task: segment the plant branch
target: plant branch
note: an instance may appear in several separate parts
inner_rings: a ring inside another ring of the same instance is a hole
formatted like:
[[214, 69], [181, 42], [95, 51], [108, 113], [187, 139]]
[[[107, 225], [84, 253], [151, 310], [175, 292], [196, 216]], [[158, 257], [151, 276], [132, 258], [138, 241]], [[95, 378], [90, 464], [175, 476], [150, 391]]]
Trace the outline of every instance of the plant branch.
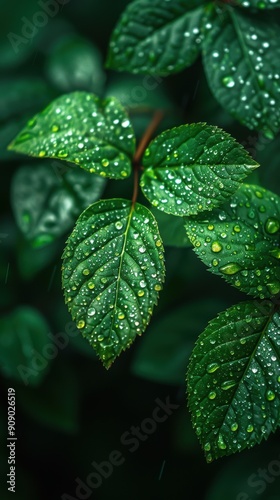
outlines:
[[147, 128], [139, 144], [135, 154], [133, 163], [136, 165], [139, 165], [140, 161], [145, 150], [153, 135], [162, 119], [163, 119], [164, 115], [163, 111], [159, 110], [157, 110], [154, 114], [153, 118], [151, 122]]

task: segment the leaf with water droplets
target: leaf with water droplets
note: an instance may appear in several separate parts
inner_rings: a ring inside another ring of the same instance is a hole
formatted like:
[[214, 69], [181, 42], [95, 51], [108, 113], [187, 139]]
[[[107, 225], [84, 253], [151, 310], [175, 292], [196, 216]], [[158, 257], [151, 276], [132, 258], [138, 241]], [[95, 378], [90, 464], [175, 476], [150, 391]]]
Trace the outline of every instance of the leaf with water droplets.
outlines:
[[65, 292], [65, 299], [72, 316], [81, 332], [94, 348], [106, 368], [110, 367], [116, 357], [132, 343], [137, 335], [141, 335], [149, 322], [154, 306], [157, 302], [158, 294], [162, 287], [165, 273], [162, 243], [154, 217], [146, 207], [123, 199], [101, 200], [92, 205], [80, 215], [73, 232], [69, 238], [64, 252], [63, 275], [63, 285]]
[[235, 287], [253, 296], [262, 298], [275, 296], [280, 293], [280, 198], [275, 194], [258, 186], [244, 184], [240, 187], [236, 194], [232, 196], [231, 200], [220, 208], [213, 211], [207, 219], [204, 214], [186, 219], [186, 229], [189, 237], [194, 246], [195, 251], [204, 263], [209, 266], [211, 272], [218, 274]]
[[235, 139], [218, 127], [208, 125], [204, 123], [196, 123], [173, 128], [164, 132], [151, 142], [144, 155], [143, 164], [145, 169], [140, 184], [144, 194], [152, 204], [161, 211], [181, 217], [212, 209], [221, 205], [238, 189], [243, 179], [253, 170], [259, 166]]
[[106, 180], [96, 175], [89, 175], [83, 170], [63, 165], [59, 162], [47, 162], [21, 167], [13, 177], [11, 189], [11, 202], [17, 223], [27, 239], [36, 247], [48, 244], [72, 228], [78, 215], [91, 203], [99, 199], [105, 187]]
[[114, 98], [107, 98], [103, 100], [93, 94], [84, 92], [74, 92], [62, 96], [55, 100], [44, 110], [28, 122], [26, 126], [10, 145], [8, 149], [40, 158], [47, 157], [69, 161], [88, 171], [108, 178], [123, 179], [131, 174], [131, 162], [135, 149], [135, 140], [134, 133], [127, 115], [121, 104]]
[[238, 9], [223, 6], [222, 10], [213, 11], [208, 23], [209, 29], [205, 29], [205, 37], [203, 43], [203, 61], [209, 85], [214, 95], [222, 106], [236, 118], [251, 129], [261, 130], [268, 138], [273, 138], [280, 126], [280, 35], [279, 26], [275, 22], [271, 15], [263, 13], [251, 15]]
[[280, 318], [278, 313], [274, 313], [274, 305], [268, 301], [248, 301], [232, 307], [219, 315], [216, 319], [212, 320], [199, 338], [191, 356], [187, 377], [189, 406], [194, 427], [204, 450], [208, 461], [251, 447], [268, 437], [279, 425], [280, 397]]
[[113, 33], [110, 43], [107, 66], [113, 69], [129, 71], [135, 73], [144, 73], [166, 75], [177, 72], [193, 63], [200, 53], [201, 35], [201, 28], [204, 0], [164, 0], [136, 0], [128, 5]]

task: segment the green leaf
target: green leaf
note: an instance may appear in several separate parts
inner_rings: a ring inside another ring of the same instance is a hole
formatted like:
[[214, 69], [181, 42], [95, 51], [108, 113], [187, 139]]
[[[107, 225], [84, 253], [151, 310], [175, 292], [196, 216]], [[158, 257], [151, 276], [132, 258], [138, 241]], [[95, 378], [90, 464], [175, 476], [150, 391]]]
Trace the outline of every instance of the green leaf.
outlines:
[[206, 0], [175, 0], [171, 2], [159, 0], [136, 0], [128, 5], [113, 33], [110, 43], [107, 66], [113, 69], [129, 71], [135, 73], [144, 73], [166, 75], [177, 72], [193, 63], [200, 53], [201, 35], [200, 30], [203, 11], [202, 6]]
[[209, 299], [203, 300], [194, 301], [164, 314], [157, 319], [152, 320], [151, 324], [148, 328], [145, 336], [140, 342], [133, 360], [132, 369], [133, 374], [151, 380], [162, 383], [171, 384], [182, 384], [185, 378], [186, 362], [191, 353], [198, 335], [200, 333], [214, 313], [219, 311], [219, 306], [217, 300]]
[[204, 450], [208, 461], [251, 447], [268, 437], [279, 425], [280, 399], [280, 350], [279, 346], [280, 318], [278, 313], [274, 313], [273, 304], [267, 301], [263, 302], [252, 301], [241, 303], [227, 310], [211, 321], [205, 331], [201, 334], [192, 354], [187, 375], [189, 402], [194, 427]]
[[280, 1], [278, 0], [234, 0], [234, 4], [242, 7], [249, 8], [256, 8], [261, 10], [268, 9], [272, 9], [279, 8], [280, 6]]
[[49, 364], [44, 355], [44, 349], [47, 344], [52, 346], [52, 340], [48, 333], [48, 326], [45, 320], [37, 310], [29, 307], [20, 307], [8, 315], [1, 318], [0, 339], [0, 360], [1, 370], [6, 377], [18, 380], [27, 385], [39, 385], [46, 374]]
[[214, 274], [218, 274], [224, 278], [232, 285], [253, 296], [263, 298], [277, 295], [280, 291], [280, 205], [278, 196], [258, 186], [248, 185], [242, 185], [238, 191], [225, 206], [212, 212], [206, 220], [205, 215], [186, 219], [186, 227], [187, 233], [195, 248], [195, 252]]
[[96, 175], [90, 175], [81, 169], [71, 168], [54, 161], [51, 165], [38, 163], [33, 165], [21, 167], [16, 173], [13, 178], [11, 190], [11, 202], [17, 223], [27, 239], [31, 241], [35, 247], [41, 246], [49, 243], [72, 228], [78, 215], [91, 203], [99, 199], [104, 189], [106, 180]]
[[105, 75], [102, 66], [101, 55], [95, 46], [87, 40], [77, 36], [70, 36], [68, 35], [58, 42], [52, 49], [49, 55], [46, 66], [47, 75], [55, 86], [64, 92], [69, 92], [77, 90], [84, 90], [101, 94], [105, 83]]
[[141, 335], [148, 323], [164, 279], [163, 247], [155, 219], [149, 210], [138, 203], [134, 205], [129, 201], [120, 199], [103, 200], [92, 205], [80, 216], [73, 232], [69, 238], [64, 252], [63, 277], [63, 286], [65, 290], [65, 299], [73, 318], [77, 322], [77, 326], [93, 347], [106, 368], [110, 367], [115, 358], [132, 343], [137, 334]]
[[55, 100], [44, 110], [33, 118], [11, 144], [8, 149], [40, 158], [47, 157], [70, 161], [92, 173], [96, 173], [104, 177], [122, 179], [131, 174], [131, 162], [135, 149], [135, 141], [134, 134], [125, 110], [115, 98], [100, 99], [93, 94], [82, 92], [74, 92], [62, 96]]
[[153, 206], [167, 213], [179, 216], [185, 216], [212, 209], [224, 203], [238, 188], [245, 177], [259, 165], [249, 156], [245, 149], [228, 134], [219, 128], [202, 123], [188, 125], [183, 125], [164, 132], [151, 142], [144, 155], [143, 164], [145, 169], [140, 184], [144, 194]]
[[270, 15], [262, 13], [253, 16], [234, 8], [223, 8], [222, 13], [218, 10], [213, 12], [209, 19], [203, 43], [203, 61], [209, 85], [214, 95], [223, 107], [242, 123], [251, 129], [261, 130], [268, 138], [273, 138], [280, 126], [280, 37], [279, 26]]

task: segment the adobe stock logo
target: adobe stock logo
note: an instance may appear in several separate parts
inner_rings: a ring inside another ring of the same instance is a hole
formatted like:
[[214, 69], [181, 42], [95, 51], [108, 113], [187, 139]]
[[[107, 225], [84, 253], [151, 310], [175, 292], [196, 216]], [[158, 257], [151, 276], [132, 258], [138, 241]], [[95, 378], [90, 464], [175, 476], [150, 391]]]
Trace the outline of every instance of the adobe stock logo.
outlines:
[[24, 16], [21, 18], [22, 24], [23, 23], [20, 35], [13, 32], [8, 33], [7, 37], [11, 44], [13, 49], [17, 55], [20, 50], [21, 44], [28, 44], [34, 37], [38, 32], [39, 29], [45, 27], [48, 22], [50, 17], [52, 18], [58, 14], [60, 7], [62, 7], [71, 0], [39, 0], [38, 5], [41, 9], [34, 13], [31, 20]]

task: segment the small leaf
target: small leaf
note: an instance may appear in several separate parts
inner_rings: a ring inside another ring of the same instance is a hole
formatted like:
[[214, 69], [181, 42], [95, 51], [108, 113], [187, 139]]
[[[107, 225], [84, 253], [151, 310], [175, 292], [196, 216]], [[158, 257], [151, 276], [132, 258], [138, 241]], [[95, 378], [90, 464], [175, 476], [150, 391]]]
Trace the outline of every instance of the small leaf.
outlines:
[[101, 55], [94, 45], [85, 39], [75, 36], [67, 35], [52, 48], [48, 58], [46, 68], [47, 74], [50, 79], [58, 88], [64, 92], [69, 92], [77, 90], [84, 90], [101, 94], [105, 81], [105, 76], [102, 67]]
[[37, 310], [29, 307], [20, 307], [8, 315], [1, 318], [0, 339], [0, 358], [1, 370], [6, 377], [20, 381], [26, 385], [39, 385], [46, 374], [49, 364], [49, 358], [44, 357], [44, 349], [46, 345], [52, 345], [52, 340], [48, 333], [48, 326], [45, 320]]
[[228, 134], [221, 129], [202, 123], [197, 123], [173, 128], [164, 132], [151, 142], [144, 155], [143, 162], [145, 169], [140, 182], [143, 192], [153, 206], [167, 213], [179, 216], [185, 216], [212, 209], [224, 203], [238, 188], [245, 177], [259, 165], [249, 156], [245, 149]]
[[203, 43], [203, 61], [209, 85], [214, 95], [222, 106], [236, 118], [249, 128], [260, 130], [268, 137], [272, 139], [280, 127], [280, 82], [279, 78], [280, 70], [280, 37], [279, 26], [271, 15], [259, 14], [250, 15], [237, 9], [223, 7], [222, 11], [213, 12], [209, 19], [208, 26]]
[[112, 35], [107, 63], [107, 66], [113, 69], [129, 71], [135, 73], [144, 73], [166, 75], [177, 72], [193, 63], [200, 53], [201, 35], [200, 30], [203, 11], [202, 6], [206, 0], [174, 0], [170, 2], [159, 0], [136, 0], [128, 5]]
[[64, 252], [63, 277], [63, 286], [65, 290], [65, 299], [72, 316], [81, 332], [88, 340], [95, 350], [106, 368], [109, 368], [117, 356], [131, 344], [137, 335], [141, 335], [148, 323], [164, 279], [163, 249], [156, 222], [150, 211], [138, 203], [134, 205], [129, 201], [121, 199], [101, 200], [90, 206], [79, 218], [73, 232], [69, 238]]
[[209, 266], [210, 271], [223, 277], [229, 283], [248, 294], [262, 298], [274, 296], [280, 292], [280, 201], [278, 196], [258, 186], [248, 185], [242, 185], [238, 191], [226, 205], [212, 212], [206, 220], [205, 215], [186, 219], [186, 225], [187, 233], [194, 246], [195, 251], [204, 263]]
[[105, 179], [95, 175], [91, 175], [80, 169], [68, 167], [57, 162], [49, 164], [37, 164], [21, 167], [14, 176], [11, 189], [11, 201], [17, 223], [27, 239], [31, 240], [34, 246], [38, 247], [49, 243], [72, 228], [78, 215], [91, 203], [99, 199], [105, 187]]
[[273, 314], [273, 304], [267, 301], [263, 302], [252, 301], [241, 303], [230, 308], [211, 321], [205, 331], [201, 334], [192, 354], [187, 375], [189, 402], [194, 427], [205, 452], [208, 461], [251, 447], [265, 439], [279, 426], [280, 397], [280, 350], [279, 346], [280, 320], [278, 313]]
[[133, 131], [124, 109], [116, 99], [112, 98], [101, 100], [93, 94], [82, 92], [75, 92], [61, 96], [55, 100], [44, 110], [33, 118], [11, 144], [8, 149], [40, 158], [47, 157], [70, 161], [92, 173], [96, 173], [104, 177], [122, 179], [131, 174], [131, 161], [135, 148], [135, 140]]

